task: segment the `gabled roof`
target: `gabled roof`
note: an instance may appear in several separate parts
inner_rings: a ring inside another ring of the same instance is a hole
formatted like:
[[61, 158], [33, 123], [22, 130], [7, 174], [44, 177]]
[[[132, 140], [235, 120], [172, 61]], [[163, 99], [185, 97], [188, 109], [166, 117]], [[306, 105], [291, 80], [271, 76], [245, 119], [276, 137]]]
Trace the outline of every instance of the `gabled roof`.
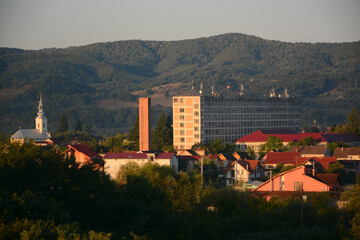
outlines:
[[104, 159], [147, 159], [147, 157], [146, 153], [128, 152], [125, 152], [121, 153], [106, 153], [104, 157]]
[[202, 156], [196, 155], [182, 155], [178, 156], [178, 159], [181, 160], [199, 160], [203, 157]]
[[251, 157], [245, 152], [234, 152], [233, 155], [237, 160], [242, 159], [251, 159]]
[[228, 169], [224, 170], [224, 173], [232, 169], [232, 167], [236, 164], [237, 164], [241, 165], [244, 169], [250, 173], [254, 171], [257, 166], [259, 162], [259, 160], [236, 160], [238, 161], [234, 161], [226, 168]]
[[[319, 181], [331, 187], [331, 185], [326, 182], [323, 181], [315, 177], [311, 176], [305, 174], [305, 170], [306, 166], [299, 166], [278, 174], [272, 177], [272, 179], [270, 179], [265, 182], [253, 190], [254, 191], [258, 191], [256, 190], [267, 184], [271, 181], [269, 180], [273, 180], [278, 177], [294, 171], [296, 171], [301, 168], [304, 169], [304, 174], [303, 176], [313, 179], [317, 181]], [[323, 177], [325, 178], [329, 177], [327, 176]], [[331, 178], [330, 176], [329, 178]]]
[[232, 153], [221, 153], [218, 155], [220, 160], [236, 161], [237, 160], [233, 155]]
[[336, 148], [333, 154], [333, 157], [342, 158], [347, 158], [349, 154], [350, 155], [360, 155], [360, 148]]
[[102, 159], [102, 157], [97, 153], [92, 150], [92, 149], [85, 145], [81, 144], [78, 144], [74, 145], [68, 145], [69, 149], [73, 149], [82, 153], [86, 155], [92, 159], [96, 158], [98, 159]]
[[298, 152], [269, 152], [264, 163], [265, 164], [278, 164], [282, 163], [287, 164], [293, 164], [295, 160], [296, 163], [296, 157], [299, 157], [300, 153]]
[[173, 153], [158, 153], [155, 157], [155, 159], [168, 159], [172, 158], [175, 154]]
[[[332, 187], [335, 187], [337, 181], [339, 181], [338, 176], [339, 178], [339, 174], [335, 173], [317, 173], [314, 177], [326, 184]], [[340, 181], [339, 183], [341, 184]]]
[[16, 133], [11, 136], [11, 139], [32, 139], [35, 141], [40, 140], [40, 141], [44, 141], [50, 137], [47, 133], [42, 133], [37, 129], [19, 129]]
[[304, 146], [294, 147], [293, 150], [294, 150], [298, 149], [298, 153], [299, 152], [302, 154], [325, 154], [325, 152], [327, 148], [328, 147], [324, 145], [322, 146]]
[[350, 133], [322, 133], [323, 138], [328, 142], [330, 143], [337, 142], [360, 142], [360, 136]]
[[328, 169], [329, 165], [336, 162], [337, 157], [298, 157], [298, 164], [303, 164], [308, 161], [313, 160], [316, 162], [315, 165], [315, 167], [318, 163], [321, 167], [323, 171], [324, 170]]

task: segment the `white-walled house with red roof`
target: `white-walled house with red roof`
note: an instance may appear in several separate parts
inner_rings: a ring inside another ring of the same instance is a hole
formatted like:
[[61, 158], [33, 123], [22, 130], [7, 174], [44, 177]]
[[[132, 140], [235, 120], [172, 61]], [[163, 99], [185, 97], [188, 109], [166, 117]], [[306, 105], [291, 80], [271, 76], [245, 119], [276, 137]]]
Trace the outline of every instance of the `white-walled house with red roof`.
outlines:
[[107, 153], [103, 158], [105, 162], [104, 168], [106, 173], [109, 174], [112, 179], [115, 179], [118, 172], [122, 166], [130, 162], [137, 163], [140, 167], [149, 162], [158, 164], [161, 166], [169, 166], [173, 168], [177, 173], [178, 169], [178, 160], [177, 156], [173, 153], [155, 153], [133, 152], [125, 152], [121, 153]]
[[224, 171], [224, 177], [226, 181], [226, 185], [228, 186], [242, 182], [247, 183], [252, 181], [257, 180], [262, 177], [263, 171], [262, 173], [262, 168], [259, 160], [238, 160], [231, 162], [231, 164]]

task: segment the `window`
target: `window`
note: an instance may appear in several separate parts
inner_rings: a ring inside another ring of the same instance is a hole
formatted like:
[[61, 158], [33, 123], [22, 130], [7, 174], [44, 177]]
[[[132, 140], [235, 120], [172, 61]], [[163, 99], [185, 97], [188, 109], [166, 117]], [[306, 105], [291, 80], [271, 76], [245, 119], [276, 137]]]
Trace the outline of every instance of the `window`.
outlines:
[[179, 99], [180, 103], [183, 103], [185, 101], [183, 100], [185, 99], [181, 98]]
[[184, 115], [180, 115], [180, 120], [184, 120], [185, 119]]
[[182, 114], [184, 112], [184, 108], [180, 108], [179, 110]]
[[199, 119], [194, 119], [194, 123], [197, 124], [199, 123]]
[[197, 111], [195, 111], [194, 114], [195, 116], [199, 116], [199, 112]]
[[174, 98], [174, 103], [177, 103], [178, 101], [178, 99], [176, 98]]
[[185, 131], [184, 130], [180, 130], [180, 134], [183, 135], [185, 134]]
[[294, 190], [297, 191], [301, 191], [303, 188], [303, 183], [301, 182], [294, 182]]
[[282, 190], [284, 189], [284, 176], [282, 176], [284, 175], [280, 176], [280, 184], [279, 189]]
[[194, 129], [194, 131], [199, 131], [199, 127], [197, 126], [195, 126]]
[[195, 134], [194, 136], [195, 138], [199, 138], [199, 134]]
[[194, 104], [194, 109], [198, 109], [199, 108], [199, 104]]
[[184, 127], [184, 123], [180, 123], [180, 127]]
[[185, 142], [185, 138], [183, 137], [181, 137], [180, 140], [180, 142], [183, 142], [181, 143]]

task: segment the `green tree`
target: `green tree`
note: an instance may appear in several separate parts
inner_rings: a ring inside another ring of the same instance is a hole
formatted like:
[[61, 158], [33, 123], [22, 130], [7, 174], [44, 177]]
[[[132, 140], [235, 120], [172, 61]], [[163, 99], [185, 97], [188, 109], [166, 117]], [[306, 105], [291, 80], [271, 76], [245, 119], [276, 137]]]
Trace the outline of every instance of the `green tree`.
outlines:
[[77, 120], [75, 130], [75, 132], [79, 132], [77, 131], [81, 132], [83, 129], [83, 128], [81, 120]]
[[294, 168], [294, 166], [290, 165], [286, 165], [283, 163], [278, 164], [272, 171], [273, 175], [274, 176], [278, 174], [289, 170]]
[[298, 146], [312, 146], [316, 145], [317, 142], [315, 138], [314, 140], [314, 138], [310, 136], [311, 137], [306, 138], [306, 137], [303, 138], [295, 144]]
[[225, 152], [226, 147], [221, 138], [216, 138], [207, 143], [207, 146], [210, 153], [214, 155], [217, 155], [223, 152]]
[[58, 133], [67, 132], [68, 130], [68, 121], [67, 116], [66, 114], [62, 114], [60, 118], [58, 129]]
[[346, 122], [346, 130], [351, 133], [353, 133], [357, 135], [360, 135], [360, 112], [355, 108], [354, 107], [347, 117]]
[[331, 143], [327, 143], [327, 145], [331, 153], [332, 154], [333, 154], [336, 148], [348, 147], [348, 144], [341, 142], [335, 142]]
[[154, 130], [152, 136], [151, 148], [154, 150], [164, 150], [169, 148], [169, 145], [172, 149], [173, 141], [173, 135], [171, 118], [169, 117], [165, 117], [164, 113], [162, 113], [157, 122]]
[[250, 157], [252, 159], [256, 159], [256, 155], [254, 149], [252, 147], [248, 147], [246, 150], [246, 152]]
[[282, 139], [274, 136], [269, 136], [265, 144], [261, 144], [260, 147], [259, 153], [260, 155], [264, 155], [269, 152], [273, 150], [277, 150], [284, 151], [285, 149], [285, 145], [284, 147], [283, 141]]

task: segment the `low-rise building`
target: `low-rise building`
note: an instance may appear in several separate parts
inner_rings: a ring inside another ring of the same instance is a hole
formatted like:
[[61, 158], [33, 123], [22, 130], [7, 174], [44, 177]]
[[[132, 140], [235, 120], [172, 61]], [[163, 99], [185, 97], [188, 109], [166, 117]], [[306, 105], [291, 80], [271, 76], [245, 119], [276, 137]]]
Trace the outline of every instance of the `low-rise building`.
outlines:
[[103, 169], [104, 167], [104, 161], [102, 157], [90, 148], [88, 146], [81, 144], [77, 144], [73, 145], [68, 145], [68, 150], [65, 151], [61, 154], [65, 154], [69, 157], [74, 157], [76, 162], [80, 164], [81, 165], [85, 165], [90, 163], [95, 165], [97, 169]]
[[311, 137], [316, 140], [316, 145], [321, 145], [326, 146], [328, 143], [341, 142], [348, 144], [350, 146], [356, 146], [360, 145], [360, 137], [354, 134], [348, 133], [297, 133], [293, 131], [284, 129], [278, 130], [259, 130], [243, 137], [237, 139], [235, 143], [237, 148], [241, 151], [246, 151], [247, 148], [252, 148], [258, 155], [261, 145], [266, 143], [269, 136], [273, 136], [282, 139], [284, 146], [292, 142], [297, 142], [305, 138]]
[[320, 146], [296, 146], [292, 148], [292, 152], [300, 152], [301, 156], [304, 157], [331, 157], [331, 153], [329, 149], [326, 145], [322, 145]]
[[178, 160], [177, 156], [173, 153], [155, 153], [133, 152], [126, 152], [122, 153], [109, 153], [105, 154], [104, 158], [105, 162], [105, 172], [110, 175], [111, 178], [116, 178], [116, 175], [122, 166], [130, 162], [136, 163], [140, 166], [143, 166], [144, 164], [149, 162], [158, 164], [161, 166], [169, 166], [173, 168], [177, 173], [178, 169]]
[[311, 166], [301, 166], [294, 168], [276, 175], [252, 191], [264, 197], [269, 198], [273, 196], [285, 197], [289, 197], [299, 195], [305, 195], [310, 193], [319, 192], [330, 192], [339, 193], [342, 189], [342, 183], [337, 174], [316, 173], [315, 169]]
[[226, 181], [226, 185], [229, 186], [234, 184], [243, 183], [247, 183], [256, 180], [260, 179], [262, 176], [262, 170], [261, 165], [259, 160], [238, 160], [231, 162], [231, 164], [224, 171], [224, 177]]

